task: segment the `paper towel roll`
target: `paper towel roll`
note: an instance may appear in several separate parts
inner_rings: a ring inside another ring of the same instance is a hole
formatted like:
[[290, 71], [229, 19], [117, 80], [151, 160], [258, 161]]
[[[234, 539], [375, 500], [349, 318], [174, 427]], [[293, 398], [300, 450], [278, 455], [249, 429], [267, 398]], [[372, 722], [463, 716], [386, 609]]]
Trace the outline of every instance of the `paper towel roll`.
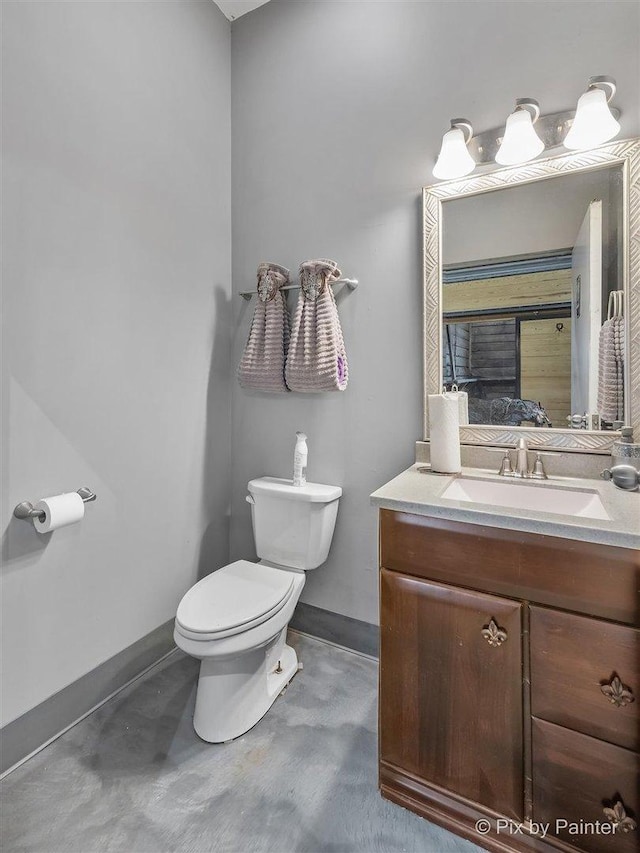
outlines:
[[77, 491], [54, 496], [40, 500], [35, 505], [35, 509], [45, 513], [44, 521], [34, 517], [34, 526], [39, 533], [47, 533], [79, 521], [84, 517], [84, 503]]
[[458, 473], [461, 469], [461, 463], [459, 433], [459, 403], [457, 395], [453, 393], [446, 393], [438, 395], [428, 395], [430, 458], [432, 470], [443, 473]]

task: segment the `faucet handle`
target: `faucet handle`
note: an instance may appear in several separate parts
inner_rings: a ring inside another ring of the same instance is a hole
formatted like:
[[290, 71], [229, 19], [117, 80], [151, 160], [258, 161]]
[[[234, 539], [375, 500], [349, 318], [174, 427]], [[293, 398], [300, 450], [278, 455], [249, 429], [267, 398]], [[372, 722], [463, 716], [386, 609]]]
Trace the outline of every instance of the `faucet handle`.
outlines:
[[536, 451], [536, 458], [533, 469], [530, 476], [535, 479], [548, 479], [541, 456], [539, 451]]
[[505, 449], [500, 469], [498, 473], [502, 476], [512, 476], [513, 470], [510, 456], [509, 451]]

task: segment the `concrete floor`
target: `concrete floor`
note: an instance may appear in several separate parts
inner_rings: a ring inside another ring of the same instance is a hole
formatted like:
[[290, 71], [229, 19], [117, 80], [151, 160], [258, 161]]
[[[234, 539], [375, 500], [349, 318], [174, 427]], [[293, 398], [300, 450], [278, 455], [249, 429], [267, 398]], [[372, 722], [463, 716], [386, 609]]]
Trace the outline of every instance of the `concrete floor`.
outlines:
[[377, 662], [292, 632], [290, 638], [305, 666], [255, 729], [230, 744], [217, 746], [204, 743], [195, 734], [191, 724], [198, 663], [177, 652], [16, 770], [2, 781], [2, 833], [0, 844], [3, 853], [107, 853], [173, 853], [178, 851], [226, 853], [339, 853], [393, 853], [406, 850], [422, 853], [475, 853], [477, 847], [382, 799], [377, 790], [376, 702]]

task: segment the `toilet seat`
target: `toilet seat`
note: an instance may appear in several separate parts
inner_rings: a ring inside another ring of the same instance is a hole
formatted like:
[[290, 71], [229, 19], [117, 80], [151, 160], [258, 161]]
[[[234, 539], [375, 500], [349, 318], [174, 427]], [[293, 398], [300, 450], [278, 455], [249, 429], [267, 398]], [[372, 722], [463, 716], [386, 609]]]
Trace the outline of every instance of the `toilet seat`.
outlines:
[[178, 608], [176, 618], [176, 631], [190, 639], [204, 641], [226, 637], [246, 631], [264, 622], [283, 608], [293, 593], [295, 573], [265, 565], [240, 560], [226, 566], [202, 579], [185, 594]]

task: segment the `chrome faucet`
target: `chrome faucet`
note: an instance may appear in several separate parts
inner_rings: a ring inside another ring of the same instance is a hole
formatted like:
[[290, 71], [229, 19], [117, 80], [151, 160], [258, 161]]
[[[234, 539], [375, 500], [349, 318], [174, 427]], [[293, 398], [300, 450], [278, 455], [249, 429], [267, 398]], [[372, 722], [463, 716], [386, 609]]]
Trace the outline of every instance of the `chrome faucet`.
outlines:
[[540, 452], [536, 450], [537, 454], [533, 469], [529, 471], [528, 454], [529, 449], [525, 438], [520, 438], [516, 446], [515, 463], [512, 460], [509, 450], [504, 450], [504, 455], [499, 472], [500, 476], [543, 480], [547, 478]]

